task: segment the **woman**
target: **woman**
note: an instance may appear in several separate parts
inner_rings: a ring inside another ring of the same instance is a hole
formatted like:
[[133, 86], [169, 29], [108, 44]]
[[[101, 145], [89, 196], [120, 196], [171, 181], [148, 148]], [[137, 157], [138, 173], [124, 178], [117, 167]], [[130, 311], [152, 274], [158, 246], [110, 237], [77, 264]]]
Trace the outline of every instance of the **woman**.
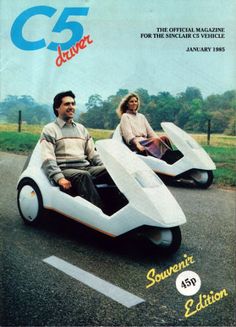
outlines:
[[148, 122], [146, 118], [142, 113], [138, 113], [140, 102], [138, 95], [134, 93], [130, 93], [123, 99], [117, 109], [117, 113], [121, 119], [120, 123], [120, 127], [121, 133], [127, 145], [133, 150], [145, 155], [150, 154], [160, 159], [168, 149], [172, 149], [169, 139], [165, 136], [157, 136]]

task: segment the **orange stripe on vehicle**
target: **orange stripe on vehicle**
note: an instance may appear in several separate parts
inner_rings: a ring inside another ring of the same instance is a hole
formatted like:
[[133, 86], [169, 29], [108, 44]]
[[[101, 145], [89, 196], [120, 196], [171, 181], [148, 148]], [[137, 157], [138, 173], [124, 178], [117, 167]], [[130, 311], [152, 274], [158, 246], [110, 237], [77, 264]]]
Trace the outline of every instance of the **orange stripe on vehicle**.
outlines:
[[154, 169], [154, 171], [156, 174], [165, 175], [173, 177], [177, 176], [176, 175], [164, 173], [159, 172], [159, 171]]
[[53, 211], [63, 215], [65, 217], [81, 223], [82, 224], [86, 226], [102, 233], [111, 237], [117, 237], [116, 235], [106, 232], [89, 224], [84, 222], [81, 220], [76, 218], [63, 213], [62, 211], [58, 210], [48, 207], [44, 207], [45, 209]]

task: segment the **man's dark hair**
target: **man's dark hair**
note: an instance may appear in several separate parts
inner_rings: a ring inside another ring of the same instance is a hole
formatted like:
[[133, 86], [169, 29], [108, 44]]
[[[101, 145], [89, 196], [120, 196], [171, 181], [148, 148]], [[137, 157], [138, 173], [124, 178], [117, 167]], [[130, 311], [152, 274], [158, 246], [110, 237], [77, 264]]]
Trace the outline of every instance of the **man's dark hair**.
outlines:
[[54, 113], [57, 117], [58, 115], [58, 111], [55, 109], [59, 108], [62, 102], [62, 98], [69, 96], [73, 98], [74, 100], [75, 98], [75, 96], [73, 92], [71, 91], [64, 91], [66, 92], [62, 92], [58, 94], [54, 97], [53, 106]]

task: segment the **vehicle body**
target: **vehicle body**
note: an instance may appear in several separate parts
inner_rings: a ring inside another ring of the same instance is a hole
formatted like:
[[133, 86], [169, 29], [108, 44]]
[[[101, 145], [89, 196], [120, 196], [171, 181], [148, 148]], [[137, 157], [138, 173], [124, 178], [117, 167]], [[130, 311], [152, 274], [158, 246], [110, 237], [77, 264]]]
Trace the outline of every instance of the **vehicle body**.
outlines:
[[[176, 180], [185, 179], [193, 181], [199, 188], [208, 188], [212, 184], [213, 178], [213, 172], [216, 168], [214, 163], [206, 152], [191, 136], [171, 122], [162, 122], [161, 125], [163, 129], [171, 141], [181, 154], [181, 158], [171, 164], [167, 162], [149, 155], [146, 156], [137, 154], [149, 167], [161, 177], [165, 177]], [[113, 134], [112, 138], [121, 142], [124, 143], [120, 130], [120, 126], [118, 125]], [[173, 150], [173, 157], [175, 153]]]
[[19, 211], [24, 221], [29, 224], [36, 224], [42, 217], [44, 210], [52, 210], [112, 237], [117, 237], [130, 232], [138, 234], [148, 239], [159, 248], [164, 248], [166, 252], [174, 252], [179, 248], [181, 241], [181, 234], [179, 226], [186, 222], [185, 215], [176, 200], [158, 176], [139, 158], [123, 144], [111, 139], [106, 140], [100, 140], [96, 142], [96, 147], [107, 170], [115, 183], [114, 185], [96, 185], [104, 203], [109, 203], [107, 210], [102, 210], [86, 200], [79, 196], [73, 196], [61, 191], [59, 187], [51, 184], [41, 168], [42, 163], [40, 153], [40, 143], [38, 142], [31, 156], [26, 164], [17, 184], [18, 193], [17, 200]]

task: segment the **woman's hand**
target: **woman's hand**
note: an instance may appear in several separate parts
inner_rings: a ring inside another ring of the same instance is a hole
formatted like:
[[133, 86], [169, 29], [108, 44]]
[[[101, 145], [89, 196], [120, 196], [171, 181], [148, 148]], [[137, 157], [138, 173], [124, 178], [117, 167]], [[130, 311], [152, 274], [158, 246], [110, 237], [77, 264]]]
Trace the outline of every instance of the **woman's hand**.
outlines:
[[138, 142], [135, 144], [138, 151], [143, 152], [145, 151], [145, 147], [143, 146]]

